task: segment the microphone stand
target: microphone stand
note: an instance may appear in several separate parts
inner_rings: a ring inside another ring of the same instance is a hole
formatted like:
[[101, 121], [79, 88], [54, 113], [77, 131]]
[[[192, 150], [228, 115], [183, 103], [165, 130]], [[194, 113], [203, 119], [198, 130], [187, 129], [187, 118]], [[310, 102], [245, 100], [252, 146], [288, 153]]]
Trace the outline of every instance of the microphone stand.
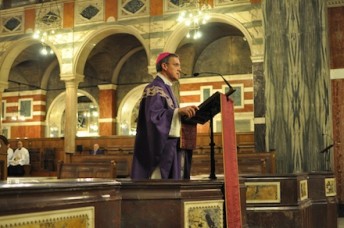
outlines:
[[330, 157], [329, 155], [330, 149], [335, 145], [333, 144], [330, 145], [326, 147], [322, 150], [319, 152], [324, 154], [325, 162], [325, 171], [331, 171], [330, 168], [330, 164], [329, 166], [330, 161]]
[[210, 119], [210, 152], [210, 174], [209, 178], [213, 180], [217, 179], [215, 172], [215, 151], [214, 146], [215, 148], [214, 137], [213, 124], [213, 120], [212, 113], [210, 113], [211, 118]]
[[[210, 174], [209, 178], [215, 180], [213, 179], [217, 179], [215, 172], [215, 146], [214, 139], [213, 120], [213, 116], [211, 112], [210, 115], [211, 117], [210, 120], [210, 162], [211, 167], [210, 168]], [[191, 74], [195, 77], [196, 77], [202, 74], [215, 75], [221, 76], [221, 77], [226, 84], [229, 88], [229, 91], [225, 94], [228, 100], [230, 95], [234, 93], [236, 91], [224, 77], [222, 74], [214, 72], [202, 72], [198, 73], [195, 73]]]
[[323, 154], [324, 154], [325, 168], [324, 166], [326, 172], [327, 171], [331, 171], [330, 166], [330, 150], [336, 143], [332, 137], [332, 136], [325, 133], [324, 133], [321, 135], [328, 137], [332, 142], [331, 144], [327, 146], [319, 152]]
[[225, 95], [226, 95], [228, 101], [230, 95], [234, 93], [236, 91], [224, 77], [222, 74], [214, 72], [200, 72], [198, 73], [193, 73], [193, 77], [194, 75], [195, 77], [201, 75], [201, 74], [216, 75], [220, 76], [229, 88], [229, 89], [228, 93], [227, 91]]

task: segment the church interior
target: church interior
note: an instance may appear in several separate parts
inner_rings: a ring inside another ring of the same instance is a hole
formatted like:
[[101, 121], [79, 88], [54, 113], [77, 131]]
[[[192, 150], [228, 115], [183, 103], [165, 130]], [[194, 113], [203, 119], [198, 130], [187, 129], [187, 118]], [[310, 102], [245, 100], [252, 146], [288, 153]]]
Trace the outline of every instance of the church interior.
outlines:
[[[0, 0], [0, 64], [1, 134], [7, 138], [12, 150], [20, 140], [29, 153], [30, 163], [23, 166], [25, 172], [21, 177], [8, 175], [7, 146], [0, 138], [0, 227], [248, 227], [342, 227], [336, 220], [344, 216], [344, 140], [344, 104], [340, 97], [344, 96], [344, 0], [283, 1], [265, 0]], [[226, 94], [231, 85], [235, 90], [217, 112], [203, 123], [197, 125], [196, 147], [192, 152], [191, 178], [187, 180], [131, 180], [130, 176], [139, 106], [143, 89], [156, 75], [155, 61], [160, 52], [176, 53], [179, 57], [183, 74], [173, 88], [181, 107], [189, 105], [198, 106], [212, 98], [215, 93]], [[98, 144], [103, 154], [92, 154], [93, 144]]]

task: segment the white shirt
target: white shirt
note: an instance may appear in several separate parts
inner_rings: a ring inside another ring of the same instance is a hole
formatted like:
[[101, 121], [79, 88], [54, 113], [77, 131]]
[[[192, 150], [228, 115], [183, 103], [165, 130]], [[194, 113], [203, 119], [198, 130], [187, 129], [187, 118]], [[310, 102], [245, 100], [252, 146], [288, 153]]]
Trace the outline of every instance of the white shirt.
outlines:
[[[179, 115], [178, 114], [178, 108], [175, 108], [174, 111], [172, 119], [171, 126], [169, 134], [170, 137], [180, 137], [181, 125], [181, 119]], [[156, 74], [164, 81], [164, 83], [168, 85], [168, 86], [172, 86], [172, 84], [165, 76], [160, 73]]]
[[7, 153], [7, 168], [9, 165], [10, 161], [12, 158], [14, 153], [12, 148], [8, 148]]
[[28, 151], [26, 148], [22, 147], [21, 149], [16, 149], [14, 153], [12, 158], [9, 163], [11, 165], [23, 165], [30, 164], [29, 152]]

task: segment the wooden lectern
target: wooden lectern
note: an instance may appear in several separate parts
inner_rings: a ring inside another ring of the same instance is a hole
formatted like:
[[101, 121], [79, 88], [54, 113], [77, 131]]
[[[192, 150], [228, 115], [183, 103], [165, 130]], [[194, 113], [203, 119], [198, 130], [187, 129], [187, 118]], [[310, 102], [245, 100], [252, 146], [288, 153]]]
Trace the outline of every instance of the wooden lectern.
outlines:
[[213, 117], [221, 111], [221, 106], [220, 101], [221, 93], [217, 92], [216, 92], [199, 106], [199, 110], [197, 111], [195, 116], [191, 118], [187, 118], [183, 120], [184, 125], [185, 124], [202, 124], [202, 125], [209, 121], [210, 121], [210, 163], [211, 161], [210, 168], [210, 174], [209, 178], [212, 179], [216, 179], [215, 168], [215, 157], [214, 153], [215, 149], [213, 125]]
[[223, 152], [224, 174], [225, 197], [226, 209], [226, 215], [227, 227], [242, 227], [241, 218], [240, 189], [238, 173], [238, 167], [236, 147], [236, 139], [234, 119], [234, 111], [233, 102], [229, 97], [230, 94], [223, 94], [219, 92], [216, 92], [199, 106], [199, 109], [194, 117], [182, 120], [184, 124], [203, 124], [210, 121], [210, 131], [211, 129], [210, 141], [211, 155], [210, 153], [211, 168], [210, 179], [216, 179], [215, 170], [214, 145], [213, 117], [221, 111], [222, 123], [222, 140]]
[[8, 173], [7, 172], [7, 146], [1, 138], [0, 140], [0, 180], [6, 180], [7, 178]]

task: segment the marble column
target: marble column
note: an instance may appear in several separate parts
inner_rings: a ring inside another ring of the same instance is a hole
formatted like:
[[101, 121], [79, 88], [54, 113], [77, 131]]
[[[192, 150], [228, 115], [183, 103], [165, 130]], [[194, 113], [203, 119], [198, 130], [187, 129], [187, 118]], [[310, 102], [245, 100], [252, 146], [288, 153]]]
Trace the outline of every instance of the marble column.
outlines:
[[258, 61], [253, 61], [252, 72], [253, 72], [254, 88], [254, 132], [255, 148], [257, 152], [267, 152], [266, 148], [265, 137], [266, 133], [265, 114], [266, 110], [265, 93], [265, 81], [263, 67], [263, 61], [262, 60]]
[[[2, 104], [3, 93], [6, 88], [8, 87], [8, 83], [6, 83], [0, 82], [0, 104]], [[0, 105], [0, 119], [1, 117], [0, 125], [0, 129], [2, 134], [2, 123], [3, 119], [2, 115], [1, 115], [3, 111], [2, 109], [2, 105]]]
[[61, 75], [61, 79], [65, 81], [66, 87], [66, 94], [65, 101], [66, 105], [65, 114], [64, 139], [64, 149], [65, 153], [74, 153], [76, 149], [76, 143], [75, 143], [77, 128], [77, 107], [78, 105], [77, 100], [77, 96], [78, 84], [82, 81], [84, 76], [78, 75]]
[[321, 171], [326, 167], [325, 155], [319, 152], [325, 148], [332, 133], [332, 126], [330, 100], [330, 86], [327, 31], [327, 13], [326, 1], [320, 0], [306, 1], [302, 0], [274, 1], [270, 0], [262, 2], [264, 34], [264, 71], [266, 82], [265, 90], [266, 106], [266, 135], [267, 149], [276, 149], [276, 165], [278, 173], [289, 173], [298, 172]]

